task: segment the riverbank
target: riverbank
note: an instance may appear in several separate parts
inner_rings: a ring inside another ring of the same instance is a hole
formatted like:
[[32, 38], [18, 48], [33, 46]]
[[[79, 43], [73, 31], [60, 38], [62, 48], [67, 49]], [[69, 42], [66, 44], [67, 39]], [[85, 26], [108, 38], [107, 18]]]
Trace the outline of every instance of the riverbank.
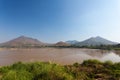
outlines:
[[118, 63], [113, 63], [110, 61], [108, 61], [104, 62], [104, 63], [97, 60], [87, 60], [82, 63], [80, 65], [79, 63], [75, 63], [72, 65], [62, 65], [46, 62], [23, 63], [21, 62], [15, 63], [12, 65], [8, 66], [4, 66], [0, 68], [0, 70], [1, 80], [119, 80], [120, 78], [120, 62]]

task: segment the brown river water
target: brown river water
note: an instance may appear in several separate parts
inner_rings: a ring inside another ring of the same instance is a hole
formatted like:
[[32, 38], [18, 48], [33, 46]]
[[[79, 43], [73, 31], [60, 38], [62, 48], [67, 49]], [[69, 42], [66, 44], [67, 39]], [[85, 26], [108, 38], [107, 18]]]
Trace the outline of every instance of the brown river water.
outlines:
[[110, 60], [114, 62], [120, 62], [120, 55], [117, 54], [120, 54], [120, 52], [110, 51], [101, 50], [95, 49], [89, 49], [73, 48], [38, 48], [36, 49], [0, 49], [0, 66], [6, 65], [10, 65], [11, 64], [19, 61], [26, 62], [43, 61], [50, 61], [54, 63], [63, 64], [63, 65], [66, 64], [72, 64], [76, 62], [80, 63], [84, 61], [84, 60], [91, 59], [99, 59], [97, 60], [103, 61]]

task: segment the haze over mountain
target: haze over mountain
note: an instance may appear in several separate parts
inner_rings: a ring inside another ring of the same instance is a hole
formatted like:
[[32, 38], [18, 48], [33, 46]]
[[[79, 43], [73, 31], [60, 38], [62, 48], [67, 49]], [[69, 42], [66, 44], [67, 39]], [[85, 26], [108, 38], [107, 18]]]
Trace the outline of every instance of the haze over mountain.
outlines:
[[79, 42], [80, 41], [74, 40], [70, 40], [66, 41], [66, 43], [71, 44], [75, 44]]
[[13, 47], [17, 47], [30, 46], [42, 46], [46, 45], [46, 44], [36, 39], [34, 39], [29, 37], [23, 36], [19, 36], [21, 37], [16, 38], [4, 43], [0, 44], [0, 46], [4, 46]]
[[98, 36], [96, 37], [92, 37], [88, 39], [81, 42], [76, 43], [75, 45], [83, 46], [87, 46], [94, 45], [92, 46], [99, 45], [112, 45], [119, 44], [117, 42], [113, 42]]

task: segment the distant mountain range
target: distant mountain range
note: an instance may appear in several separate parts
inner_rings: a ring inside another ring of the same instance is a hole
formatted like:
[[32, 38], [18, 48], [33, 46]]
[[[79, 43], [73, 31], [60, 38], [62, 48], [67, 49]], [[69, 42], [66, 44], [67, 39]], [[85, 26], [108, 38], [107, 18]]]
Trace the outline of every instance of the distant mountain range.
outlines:
[[91, 46], [102, 45], [112, 45], [119, 44], [117, 42], [113, 42], [98, 36], [99, 37], [92, 37], [86, 40], [76, 43], [75, 45], [84, 46], [90, 46], [93, 45]]
[[24, 36], [20, 36], [20, 37], [13, 39], [7, 42], [3, 43], [0, 44], [1, 47], [27, 47], [42, 46], [69, 46], [73, 45], [82, 46], [89, 46], [93, 45], [91, 46], [100, 45], [114, 45], [119, 43], [113, 42], [108, 40], [98, 36], [99, 37], [92, 37], [86, 40], [79, 42], [81, 41], [71, 40], [64, 42], [61, 41], [54, 44], [50, 44], [39, 41], [39, 40]]
[[73, 45], [71, 44], [76, 44], [80, 42], [76, 40], [68, 40], [70, 41], [66, 41], [66, 43], [70, 44]]

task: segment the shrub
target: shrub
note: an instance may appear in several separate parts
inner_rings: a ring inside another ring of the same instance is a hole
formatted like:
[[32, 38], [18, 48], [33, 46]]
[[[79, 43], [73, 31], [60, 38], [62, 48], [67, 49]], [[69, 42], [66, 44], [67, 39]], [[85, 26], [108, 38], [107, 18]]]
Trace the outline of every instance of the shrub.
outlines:
[[4, 74], [1, 80], [32, 80], [33, 77], [32, 74], [26, 71], [18, 71], [10, 70], [10, 71]]
[[99, 61], [94, 59], [95, 60], [88, 59], [90, 60], [86, 60], [81, 64], [85, 66], [86, 66], [98, 64], [102, 64], [103, 63]]
[[47, 62], [41, 62], [27, 63], [23, 63], [19, 62], [14, 64], [10, 66], [2, 67], [0, 67], [0, 80], [99, 80], [97, 79], [106, 80], [119, 80], [120, 78], [120, 63], [112, 63], [111, 61], [107, 61], [103, 63], [97, 60], [87, 60], [85, 61], [81, 64], [76, 63], [72, 65], [68, 65], [62, 66], [60, 65]]
[[73, 78], [68, 72], [67, 74], [66, 70], [64, 66], [57, 65], [55, 64], [51, 64], [44, 62], [43, 64], [42, 62], [28, 63], [24, 64], [24, 63], [23, 63], [20, 62], [16, 63], [8, 67], [6, 67], [0, 68], [0, 70], [2, 74], [2, 79], [0, 80], [73, 80]]

